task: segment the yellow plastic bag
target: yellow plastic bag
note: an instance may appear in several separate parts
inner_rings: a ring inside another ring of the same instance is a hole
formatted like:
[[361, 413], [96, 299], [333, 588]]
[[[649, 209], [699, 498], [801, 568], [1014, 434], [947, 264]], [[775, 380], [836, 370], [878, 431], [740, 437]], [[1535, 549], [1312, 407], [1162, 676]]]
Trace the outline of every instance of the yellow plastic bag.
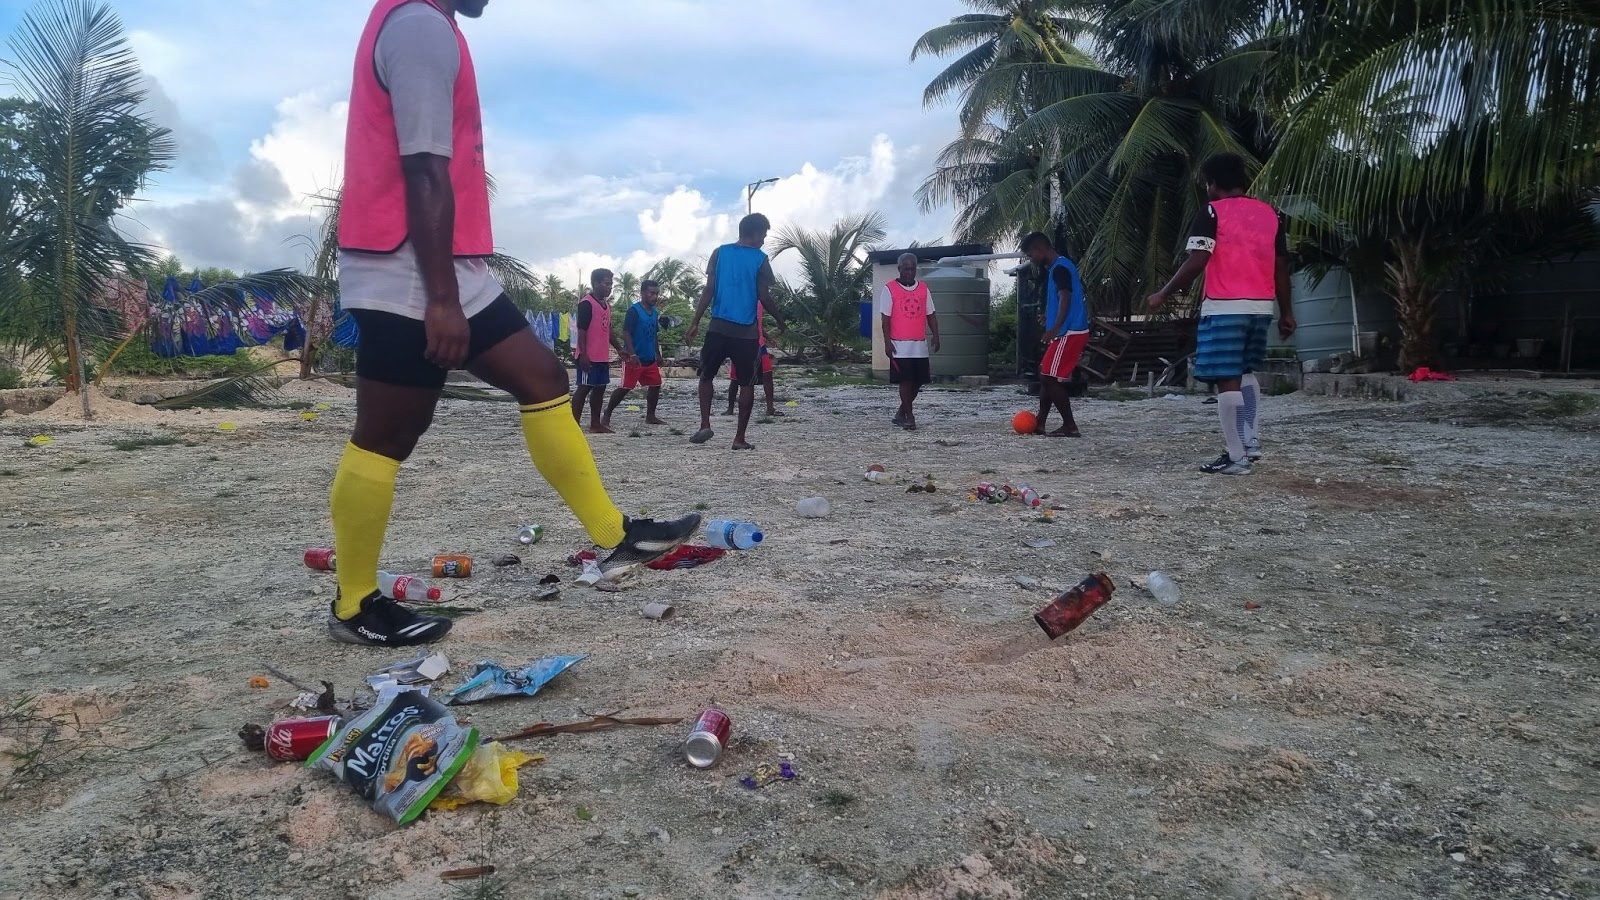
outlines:
[[545, 759], [543, 754], [531, 755], [508, 748], [497, 741], [479, 746], [456, 778], [430, 805], [430, 809], [449, 811], [474, 802], [487, 802], [502, 806], [517, 796], [519, 789], [517, 769], [531, 762], [538, 762]]

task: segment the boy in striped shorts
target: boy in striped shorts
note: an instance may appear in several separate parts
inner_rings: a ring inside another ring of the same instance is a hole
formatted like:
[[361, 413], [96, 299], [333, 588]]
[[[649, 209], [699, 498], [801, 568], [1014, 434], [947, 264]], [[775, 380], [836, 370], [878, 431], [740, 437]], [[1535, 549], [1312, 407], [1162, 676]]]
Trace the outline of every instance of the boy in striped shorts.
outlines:
[[1204, 273], [1205, 287], [1195, 355], [1195, 378], [1216, 385], [1225, 452], [1200, 470], [1209, 474], [1249, 475], [1262, 454], [1257, 423], [1260, 387], [1254, 372], [1264, 364], [1274, 309], [1279, 313], [1279, 336], [1286, 341], [1297, 329], [1292, 307], [1286, 228], [1280, 214], [1266, 203], [1245, 196], [1250, 183], [1243, 158], [1233, 154], [1219, 154], [1204, 161], [1201, 172], [1209, 202], [1194, 221], [1187, 247], [1189, 256], [1166, 285], [1147, 299], [1152, 311]]

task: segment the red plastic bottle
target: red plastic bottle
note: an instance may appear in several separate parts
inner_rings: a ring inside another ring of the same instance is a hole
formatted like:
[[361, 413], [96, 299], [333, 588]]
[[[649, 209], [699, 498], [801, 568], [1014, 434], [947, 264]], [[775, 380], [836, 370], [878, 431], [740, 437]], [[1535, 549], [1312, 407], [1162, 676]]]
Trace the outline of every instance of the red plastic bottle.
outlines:
[[1108, 575], [1101, 573], [1088, 576], [1073, 588], [1062, 594], [1034, 616], [1035, 620], [1052, 641], [1079, 627], [1092, 613], [1111, 599], [1115, 586]]

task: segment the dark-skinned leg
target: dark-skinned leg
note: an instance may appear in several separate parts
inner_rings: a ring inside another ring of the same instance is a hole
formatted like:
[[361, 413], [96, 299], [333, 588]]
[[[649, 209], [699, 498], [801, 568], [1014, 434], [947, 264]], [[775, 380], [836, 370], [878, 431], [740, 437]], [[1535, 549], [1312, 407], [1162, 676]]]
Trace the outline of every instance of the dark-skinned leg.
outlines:
[[613, 431], [601, 422], [602, 409], [606, 388], [602, 386], [596, 386], [591, 389], [589, 397], [590, 417], [590, 432], [597, 434], [609, 434]]
[[1046, 425], [1050, 410], [1054, 404], [1054, 400], [1056, 385], [1055, 379], [1049, 376], [1041, 376], [1039, 397], [1040, 403], [1036, 426], [1033, 434], [1042, 435], [1046, 434]]
[[647, 416], [646, 420], [647, 424], [656, 425], [664, 425], [668, 423], [658, 418], [657, 414], [657, 410], [661, 392], [661, 386], [650, 386], [647, 390]]
[[609, 428], [613, 413], [630, 391], [619, 387], [613, 391], [601, 419], [601, 424]]
[[698, 386], [698, 396], [700, 412], [700, 428], [690, 440], [696, 443], [703, 443], [713, 436], [711, 425], [711, 407], [715, 397], [714, 371], [711, 378], [702, 377]]
[[727, 401], [727, 407], [723, 415], [731, 415], [735, 414], [739, 387], [738, 382], [734, 379], [730, 377], [728, 388]]
[[581, 423], [582, 410], [590, 391], [589, 385], [579, 384], [573, 394], [571, 400], [572, 414], [575, 422]]
[[733, 444], [733, 449], [753, 449], [746, 437], [747, 429], [752, 417], [755, 400], [755, 390], [753, 384], [739, 386], [738, 407], [738, 422], [736, 434]]
[[515, 396], [521, 407], [523, 429], [530, 456], [542, 476], [555, 488], [586, 528], [594, 542], [603, 547], [616, 547], [623, 539], [623, 516], [606, 494], [590, 449], [575, 419], [570, 422], [561, 407], [568, 390], [568, 374], [552, 352], [534, 337], [531, 330], [520, 330], [469, 363], [468, 368], [476, 377]]
[[767, 371], [762, 375], [767, 412], [770, 417], [780, 417], [784, 415], [775, 405], [775, 380], [773, 372]]
[[1063, 425], [1050, 435], [1059, 437], [1077, 437], [1082, 436], [1075, 422], [1071, 407], [1069, 386], [1067, 382], [1063, 381], [1058, 383], [1055, 406], [1061, 414], [1063, 419]]

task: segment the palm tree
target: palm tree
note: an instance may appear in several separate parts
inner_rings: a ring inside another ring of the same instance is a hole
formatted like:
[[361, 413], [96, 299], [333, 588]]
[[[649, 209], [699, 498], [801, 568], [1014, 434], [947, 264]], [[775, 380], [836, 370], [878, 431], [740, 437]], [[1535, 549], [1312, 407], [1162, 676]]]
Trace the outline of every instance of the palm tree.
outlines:
[[859, 302], [870, 297], [872, 268], [866, 254], [887, 237], [886, 224], [881, 214], [869, 213], [839, 221], [826, 231], [811, 231], [790, 227], [779, 233], [772, 255], [774, 259], [793, 249], [799, 256], [800, 267], [799, 284], [781, 281], [773, 295], [792, 324], [792, 330], [817, 347], [828, 361], [840, 360], [859, 344]]
[[963, 131], [969, 133], [980, 126], [993, 111], [1017, 105], [1027, 93], [1026, 85], [1016, 93], [1007, 95], [981, 89], [982, 82], [997, 69], [1024, 63], [1087, 64], [1090, 60], [1072, 42], [1085, 30], [1084, 22], [1065, 16], [1081, 4], [1069, 0], [966, 0], [968, 7], [982, 11], [954, 17], [946, 24], [927, 31], [914, 45], [911, 56], [912, 61], [923, 55], [945, 56], [962, 53], [925, 88], [924, 104], [931, 107], [957, 94], [968, 96], [960, 112]]
[[[1290, 57], [1281, 98], [1285, 112], [1279, 146], [1263, 171], [1257, 189], [1289, 198], [1311, 214], [1300, 218], [1302, 231], [1341, 234], [1353, 275], [1383, 286], [1396, 300], [1403, 334], [1402, 364], [1409, 369], [1436, 360], [1435, 310], [1441, 274], [1461, 272], [1459, 251], [1470, 233], [1507, 227], [1572, 234], [1561, 225], [1600, 173], [1600, 10], [1586, 0], [1428, 0], [1400, 5], [1369, 0], [1340, 4], [1310, 0], [1281, 0], [1297, 52]], [[1543, 223], [1529, 223], [1528, 215], [1548, 214]]]
[[1133, 300], [1167, 277], [1201, 199], [1193, 176], [1200, 162], [1214, 153], [1233, 152], [1255, 161], [1267, 155], [1267, 131], [1254, 95], [1275, 55], [1277, 41], [1266, 25], [1262, 0], [1085, 0], [1055, 6], [1082, 15], [1097, 58], [1094, 62], [1016, 62], [997, 67], [971, 84], [969, 102], [992, 109], [1007, 97], [1026, 96], [1031, 110], [996, 123], [993, 118], [947, 149], [919, 196], [926, 208], [953, 199], [959, 206], [957, 240], [1000, 241], [1053, 223], [1063, 249], [1080, 257], [1091, 300], [1116, 300], [1121, 314], [1129, 314]]
[[152, 261], [150, 251], [126, 241], [113, 227], [112, 219], [143, 185], [148, 174], [165, 167], [175, 148], [169, 133], [138, 112], [145, 95], [139, 86], [140, 71], [117, 18], [108, 5], [85, 0], [59, 0], [26, 13], [9, 45], [15, 58], [6, 61], [11, 71], [5, 81], [20, 103], [11, 108], [15, 159], [27, 173], [12, 187], [0, 261], [8, 273], [0, 279], [0, 311], [33, 348], [65, 361], [68, 390], [79, 391], [84, 378], [83, 327], [102, 324], [106, 316], [91, 303], [102, 286]]

